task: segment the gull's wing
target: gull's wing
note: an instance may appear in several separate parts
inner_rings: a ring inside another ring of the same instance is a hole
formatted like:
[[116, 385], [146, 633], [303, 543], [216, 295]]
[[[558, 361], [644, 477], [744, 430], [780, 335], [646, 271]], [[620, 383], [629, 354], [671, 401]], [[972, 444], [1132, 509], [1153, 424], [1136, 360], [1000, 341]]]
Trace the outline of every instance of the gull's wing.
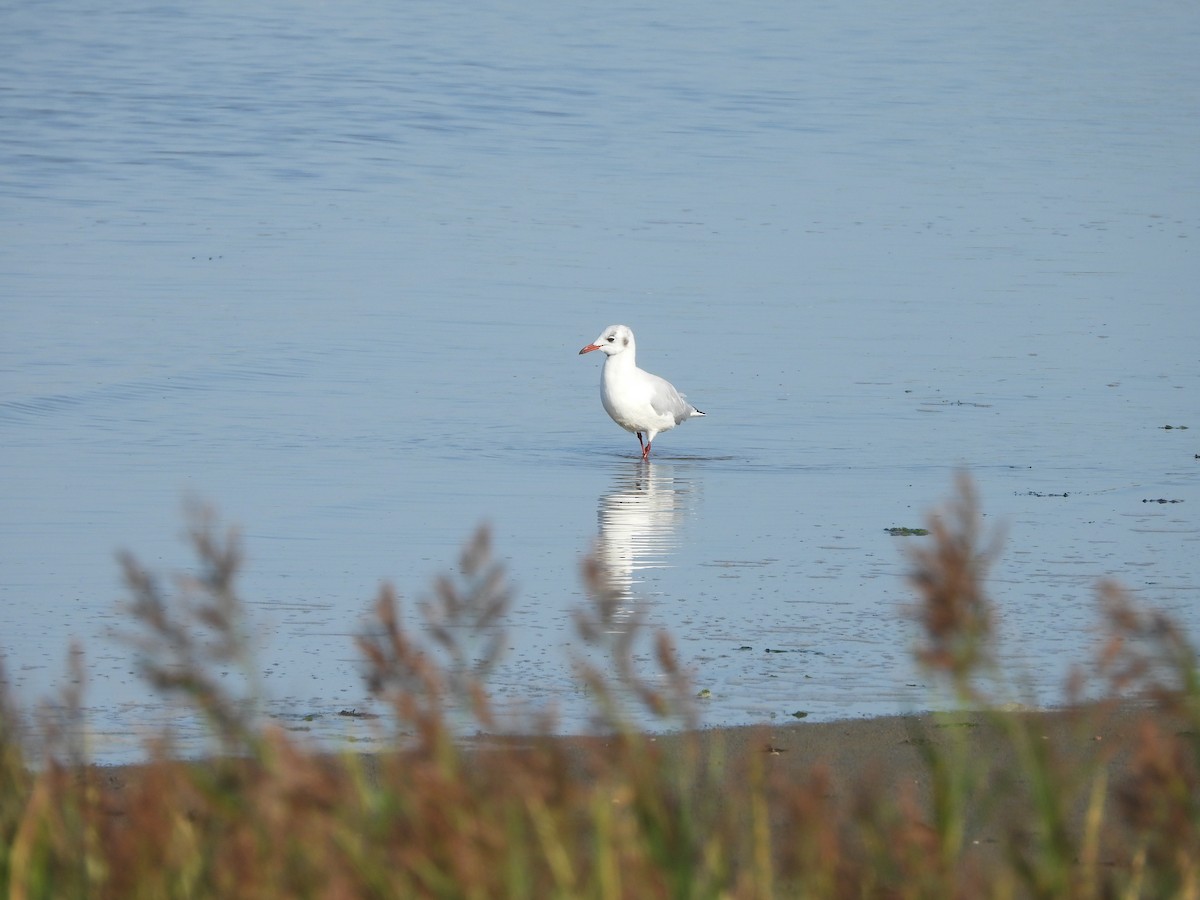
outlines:
[[650, 375], [650, 401], [652, 409], [658, 414], [671, 416], [677, 424], [689, 416], [691, 407], [686, 401], [683, 395], [671, 384], [661, 377]]

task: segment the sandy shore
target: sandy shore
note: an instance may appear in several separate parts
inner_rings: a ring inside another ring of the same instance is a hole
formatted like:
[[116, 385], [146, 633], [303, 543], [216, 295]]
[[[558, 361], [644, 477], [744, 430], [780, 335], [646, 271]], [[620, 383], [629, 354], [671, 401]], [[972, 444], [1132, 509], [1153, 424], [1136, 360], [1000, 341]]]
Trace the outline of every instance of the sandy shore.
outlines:
[[[982, 808], [972, 811], [966, 834], [967, 845], [1000, 850], [1007, 834], [1035, 817], [1029, 801], [1027, 767], [1019, 757], [1013, 727], [1028, 738], [1030, 748], [1052, 761], [1055, 785], [1068, 790], [1077, 777], [1102, 765], [1107, 774], [1109, 820], [1114, 793], [1126, 783], [1142, 726], [1153, 722], [1165, 737], [1194, 736], [1184, 721], [1147, 703], [1126, 702], [1048, 711], [1002, 713], [968, 712], [887, 717], [820, 723], [789, 723], [771, 727], [757, 726], [726, 728], [656, 736], [652, 741], [669, 759], [699, 748], [699, 758], [720, 761], [718, 784], [704, 786], [734, 800], [745, 794], [759, 765], [771, 785], [805, 784], [820, 772], [823, 793], [839, 816], [851, 816], [858, 800], [899, 801], [907, 796], [925, 810], [930, 810], [934, 778], [929, 759], [961, 753], [978, 778], [970, 797]], [[604, 749], [610, 738], [562, 738], [584, 752]], [[1081, 785], [1073, 784], [1081, 798], [1071, 814], [1077, 828], [1084, 811]]]
[[[1006, 785], [1002, 791], [976, 789], [991, 807], [970, 826], [967, 840], [976, 845], [999, 844], [1013, 817], [1028, 816], [1028, 801], [1022, 790], [1026, 771], [1014, 749], [1012, 725], [1020, 722], [1022, 734], [1057, 762], [1065, 780], [1099, 762], [1107, 766], [1109, 788], [1120, 784], [1127, 771], [1142, 722], [1153, 721], [1167, 737], [1184, 733], [1184, 724], [1170, 715], [1143, 704], [1127, 703], [1042, 712], [995, 713], [977, 712], [889, 717], [821, 723], [794, 722], [771, 727], [751, 726], [652, 736], [648, 740], [670, 763], [674, 757], [708, 760], [711, 778], [697, 784], [705, 791], [717, 791], [734, 800], [745, 793], [756, 771], [766, 775], [769, 784], [805, 784], [819, 771], [824, 795], [839, 812], [849, 812], [858, 798], [910, 799], [929, 810], [933, 781], [929, 755], [965, 754], [982, 786]], [[597, 737], [551, 737], [585, 768], [590, 754], [604, 754], [615, 745], [615, 738]], [[483, 766], [489, 753], [502, 746], [508, 749], [534, 748], [541, 739], [510, 737], [468, 740], [467, 750]], [[142, 772], [139, 766], [99, 767], [103, 783], [117, 798]], [[369, 779], [378, 777], [386, 755], [366, 754], [359, 757]]]

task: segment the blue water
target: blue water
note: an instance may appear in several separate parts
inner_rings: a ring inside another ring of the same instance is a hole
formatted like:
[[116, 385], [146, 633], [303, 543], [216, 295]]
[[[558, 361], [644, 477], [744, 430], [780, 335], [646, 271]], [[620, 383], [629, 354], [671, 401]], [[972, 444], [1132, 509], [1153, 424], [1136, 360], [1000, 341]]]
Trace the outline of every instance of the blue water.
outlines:
[[[929, 679], [912, 665], [904, 544], [884, 528], [920, 525], [966, 466], [1008, 544], [992, 575], [1004, 658], [1023, 674], [1022, 701], [1057, 703], [1069, 662], [1087, 660], [1096, 642], [1095, 580], [1114, 576], [1200, 637], [1200, 302], [1200, 114], [1200, 9], [1185, 3], [983, 6], [941, 3], [610, 5], [604, 7], [284, 2], [140, 4], [48, 1], [7, 3], [0, 12], [0, 630], [10, 689], [27, 706], [62, 686], [70, 641], [84, 644], [94, 754], [127, 759], [146, 727], [179, 716], [140, 685], [130, 650], [110, 639], [124, 592], [114, 554], [123, 548], [160, 573], [189, 568], [183, 501], [199, 497], [241, 529], [259, 675], [275, 715], [308, 716], [335, 742], [355, 727], [333, 713], [368, 706], [352, 639], [383, 580], [416, 600], [480, 522], [489, 522], [515, 588], [507, 658], [494, 680], [498, 701], [554, 705], [565, 731], [585, 726], [589, 707], [566, 658], [579, 649], [570, 611], [585, 601], [578, 565], [594, 549], [617, 570], [628, 614], [672, 631], [713, 724], [899, 713], [938, 702]], [[635, 328], [641, 366], [669, 378], [709, 415], [659, 437], [650, 466], [599, 406], [599, 361], [576, 352], [609, 323]]]

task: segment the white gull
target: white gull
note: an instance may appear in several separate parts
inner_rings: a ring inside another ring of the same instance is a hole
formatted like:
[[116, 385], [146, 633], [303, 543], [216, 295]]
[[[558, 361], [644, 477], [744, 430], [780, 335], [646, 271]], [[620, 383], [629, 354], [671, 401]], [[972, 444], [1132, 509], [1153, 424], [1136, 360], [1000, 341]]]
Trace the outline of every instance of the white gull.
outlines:
[[603, 406], [612, 419], [623, 428], [636, 434], [642, 447], [642, 460], [648, 459], [652, 442], [657, 435], [692, 417], [706, 415], [686, 401], [685, 397], [669, 382], [636, 366], [636, 346], [633, 331], [625, 325], [611, 325], [594, 342], [580, 349], [580, 355], [596, 350], [602, 351], [606, 357], [602, 370], [601, 393]]

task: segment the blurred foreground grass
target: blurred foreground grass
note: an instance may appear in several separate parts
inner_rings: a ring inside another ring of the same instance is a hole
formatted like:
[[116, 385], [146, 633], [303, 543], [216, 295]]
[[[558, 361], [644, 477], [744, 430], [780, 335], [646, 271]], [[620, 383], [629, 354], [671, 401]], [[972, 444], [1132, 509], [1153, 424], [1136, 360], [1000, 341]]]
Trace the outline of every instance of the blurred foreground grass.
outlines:
[[[16, 738], [19, 711], [0, 697], [0, 892], [10, 898], [618, 897], [1200, 897], [1200, 687], [1194, 650], [1169, 619], [1138, 608], [1116, 584], [1097, 587], [1108, 638], [1088, 675], [1107, 697], [1060, 713], [1057, 739], [1049, 740], [1039, 716], [999, 709], [980, 685], [995, 673], [992, 606], [983, 579], [998, 547], [982, 532], [972, 488], [965, 479], [911, 554], [920, 662], [973, 715], [945, 714], [907, 736], [916, 771], [856, 770], [851, 784], [835, 758], [781, 758], [765, 739], [736, 742], [696, 729], [693, 693], [667, 634], [646, 635], [637, 622], [614, 627], [618, 596], [594, 558], [583, 567], [591, 605], [578, 612], [579, 676], [589, 687], [604, 738], [570, 739], [551, 737], [552, 723], [531, 714], [525, 735], [479, 745], [457, 739], [463, 708], [485, 732], [494, 728], [485, 684], [510, 596], [483, 531], [467, 545], [456, 577], [441, 579], [410, 625], [387, 587], [376, 601], [372, 625], [359, 639], [373, 693], [391, 706], [399, 723], [395, 749], [372, 757], [313, 754], [293, 735], [255, 719], [252, 686], [240, 697], [212, 673], [235, 662], [252, 672], [234, 579], [241, 559], [235, 534], [220, 535], [210, 517], [195, 515], [191, 534], [199, 565], [169, 592], [130, 557], [122, 561], [131, 598], [129, 634], [147, 680], [202, 712], [222, 750], [201, 764], [173, 759], [168, 734], [148, 748], [151, 762], [118, 773], [89, 765], [79, 723], [42, 724], [45, 756], [30, 760]], [[639, 703], [678, 727], [670, 738], [645, 736], [627, 725], [629, 703]], [[658, 671], [646, 676], [632, 663], [638, 636], [652, 640]], [[1099, 740], [1120, 713], [1124, 740]], [[68, 694], [64, 705], [79, 718], [82, 698]]]

